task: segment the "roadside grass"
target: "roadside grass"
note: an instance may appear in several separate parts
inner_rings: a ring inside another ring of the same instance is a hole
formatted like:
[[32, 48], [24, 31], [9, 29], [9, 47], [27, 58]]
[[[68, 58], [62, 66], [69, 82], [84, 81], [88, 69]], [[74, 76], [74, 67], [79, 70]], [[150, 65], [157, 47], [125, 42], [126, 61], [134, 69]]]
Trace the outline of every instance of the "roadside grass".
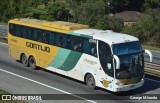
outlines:
[[[16, 100], [0, 100], [0, 103], [28, 103], [26, 101]], [[6, 95], [10, 94], [10, 93], [4, 90], [0, 89], [0, 94], [8, 94]]]
[[157, 51], [160, 51], [160, 48], [156, 47], [149, 46], [145, 45], [142, 45], [142, 48], [145, 49]]
[[6, 39], [0, 38], [0, 42], [4, 43], [8, 43], [8, 40]]
[[8, 94], [10, 93], [4, 90], [0, 89], [0, 94]]
[[7, 23], [1, 22], [0, 21], [0, 25], [9, 25]]

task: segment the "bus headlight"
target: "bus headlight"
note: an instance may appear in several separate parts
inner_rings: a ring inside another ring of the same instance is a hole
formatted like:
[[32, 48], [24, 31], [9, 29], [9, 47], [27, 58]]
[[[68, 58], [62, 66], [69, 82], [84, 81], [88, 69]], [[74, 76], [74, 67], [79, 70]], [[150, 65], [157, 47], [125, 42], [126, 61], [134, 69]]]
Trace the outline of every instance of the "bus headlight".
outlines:
[[144, 78], [142, 78], [141, 81], [144, 81]]

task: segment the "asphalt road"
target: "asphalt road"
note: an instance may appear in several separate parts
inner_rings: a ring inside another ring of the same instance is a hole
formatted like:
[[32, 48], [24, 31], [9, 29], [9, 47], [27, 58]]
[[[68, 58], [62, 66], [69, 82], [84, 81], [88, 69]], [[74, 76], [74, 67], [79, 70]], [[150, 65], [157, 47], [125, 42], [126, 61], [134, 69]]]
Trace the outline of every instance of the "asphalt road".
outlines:
[[0, 33], [8, 34], [7, 33], [8, 26], [0, 25]]
[[[51, 72], [46, 71], [42, 69], [38, 70], [32, 70], [29, 68], [25, 67], [20, 63], [16, 61], [8, 56], [8, 46], [3, 44], [0, 44], [0, 88], [3, 89], [7, 90], [10, 92], [14, 94], [69, 94], [78, 98], [80, 98], [83, 100], [67, 100], [37, 101], [27, 101], [33, 103], [33, 102], [38, 103], [45, 103], [43, 102], [50, 103], [78, 103], [106, 103], [106, 102], [113, 103], [141, 103], [151, 103], [149, 102], [159, 103], [159, 101], [157, 100], [145, 100], [141, 101], [137, 100], [118, 100], [116, 99], [123, 98], [133, 95], [134, 97], [138, 94], [144, 94], [142, 95], [151, 94], [160, 94], [160, 81], [150, 79], [146, 78], [144, 86], [138, 89], [129, 92], [125, 92], [120, 96], [121, 95], [116, 95], [111, 92], [98, 88], [96, 90], [92, 90], [90, 89], [83, 83], [70, 78], [65, 77], [61, 75]], [[102, 96], [102, 99], [108, 98], [105, 100], [89, 100], [97, 97], [90, 98], [76, 95], [77, 94], [96, 94], [96, 96], [99, 96], [99, 94], [107, 94]]]

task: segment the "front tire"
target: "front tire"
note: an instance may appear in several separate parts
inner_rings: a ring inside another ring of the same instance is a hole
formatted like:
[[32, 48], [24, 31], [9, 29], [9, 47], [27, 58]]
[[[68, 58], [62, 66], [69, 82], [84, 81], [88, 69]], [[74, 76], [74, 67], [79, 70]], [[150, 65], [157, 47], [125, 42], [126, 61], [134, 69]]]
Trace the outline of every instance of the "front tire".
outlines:
[[90, 74], [88, 74], [86, 78], [86, 85], [91, 89], [95, 89], [96, 87], [95, 81], [94, 77]]
[[26, 55], [24, 54], [22, 54], [21, 59], [22, 64], [26, 67], [28, 67], [28, 60]]
[[36, 62], [34, 57], [30, 57], [29, 60], [29, 64], [32, 69], [36, 69]]

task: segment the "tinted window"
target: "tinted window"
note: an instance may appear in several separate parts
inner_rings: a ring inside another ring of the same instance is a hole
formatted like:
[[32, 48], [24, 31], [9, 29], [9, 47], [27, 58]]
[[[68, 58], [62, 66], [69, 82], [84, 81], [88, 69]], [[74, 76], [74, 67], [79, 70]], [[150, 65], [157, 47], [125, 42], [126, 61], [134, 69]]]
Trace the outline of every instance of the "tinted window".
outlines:
[[72, 48], [76, 51], [82, 51], [82, 39], [80, 38], [73, 38], [74, 48]]
[[68, 49], [72, 49], [72, 41], [71, 36], [68, 36], [67, 39], [67, 43], [66, 48]]
[[36, 34], [33, 35], [37, 35], [37, 41], [42, 42], [44, 41], [44, 37], [42, 31], [40, 30], [36, 30]]
[[54, 34], [55, 33], [48, 33], [50, 34], [49, 37], [49, 44], [53, 45], [55, 40], [53, 39], [55, 39]]
[[67, 48], [67, 35], [58, 33], [54, 33], [56, 34], [55, 37], [56, 45], [62, 47]]
[[21, 37], [21, 26], [17, 25], [16, 26], [16, 36]]
[[28, 33], [29, 35], [29, 28], [22, 26], [20, 27], [22, 27], [21, 32], [21, 37], [28, 39], [29, 37]]
[[89, 39], [84, 39], [84, 43], [83, 50], [84, 53], [90, 54], [90, 46]]
[[13, 35], [24, 38], [40, 42], [49, 44], [54, 45], [76, 51], [85, 53], [93, 56], [97, 56], [97, 52], [96, 43], [90, 42], [90, 39], [84, 38], [73, 36], [68, 35], [60, 33], [54, 32], [46, 31], [39, 29], [29, 27], [13, 24], [9, 24], [9, 32]]
[[97, 56], [97, 52], [96, 43], [91, 43], [90, 48], [90, 52], [91, 50], [90, 54], [93, 56]]
[[89, 54], [93, 56], [97, 56], [97, 51], [96, 44], [96, 40], [92, 39], [84, 39], [83, 51], [84, 53]]
[[98, 45], [99, 49], [99, 57], [101, 65], [106, 74], [108, 74], [108, 75], [113, 77], [114, 73], [113, 65], [113, 61], [111, 51], [110, 46], [104, 42], [100, 41], [99, 41]]
[[15, 24], [11, 24], [10, 22], [9, 27], [9, 32], [11, 35], [15, 35], [16, 24], [15, 26]]

